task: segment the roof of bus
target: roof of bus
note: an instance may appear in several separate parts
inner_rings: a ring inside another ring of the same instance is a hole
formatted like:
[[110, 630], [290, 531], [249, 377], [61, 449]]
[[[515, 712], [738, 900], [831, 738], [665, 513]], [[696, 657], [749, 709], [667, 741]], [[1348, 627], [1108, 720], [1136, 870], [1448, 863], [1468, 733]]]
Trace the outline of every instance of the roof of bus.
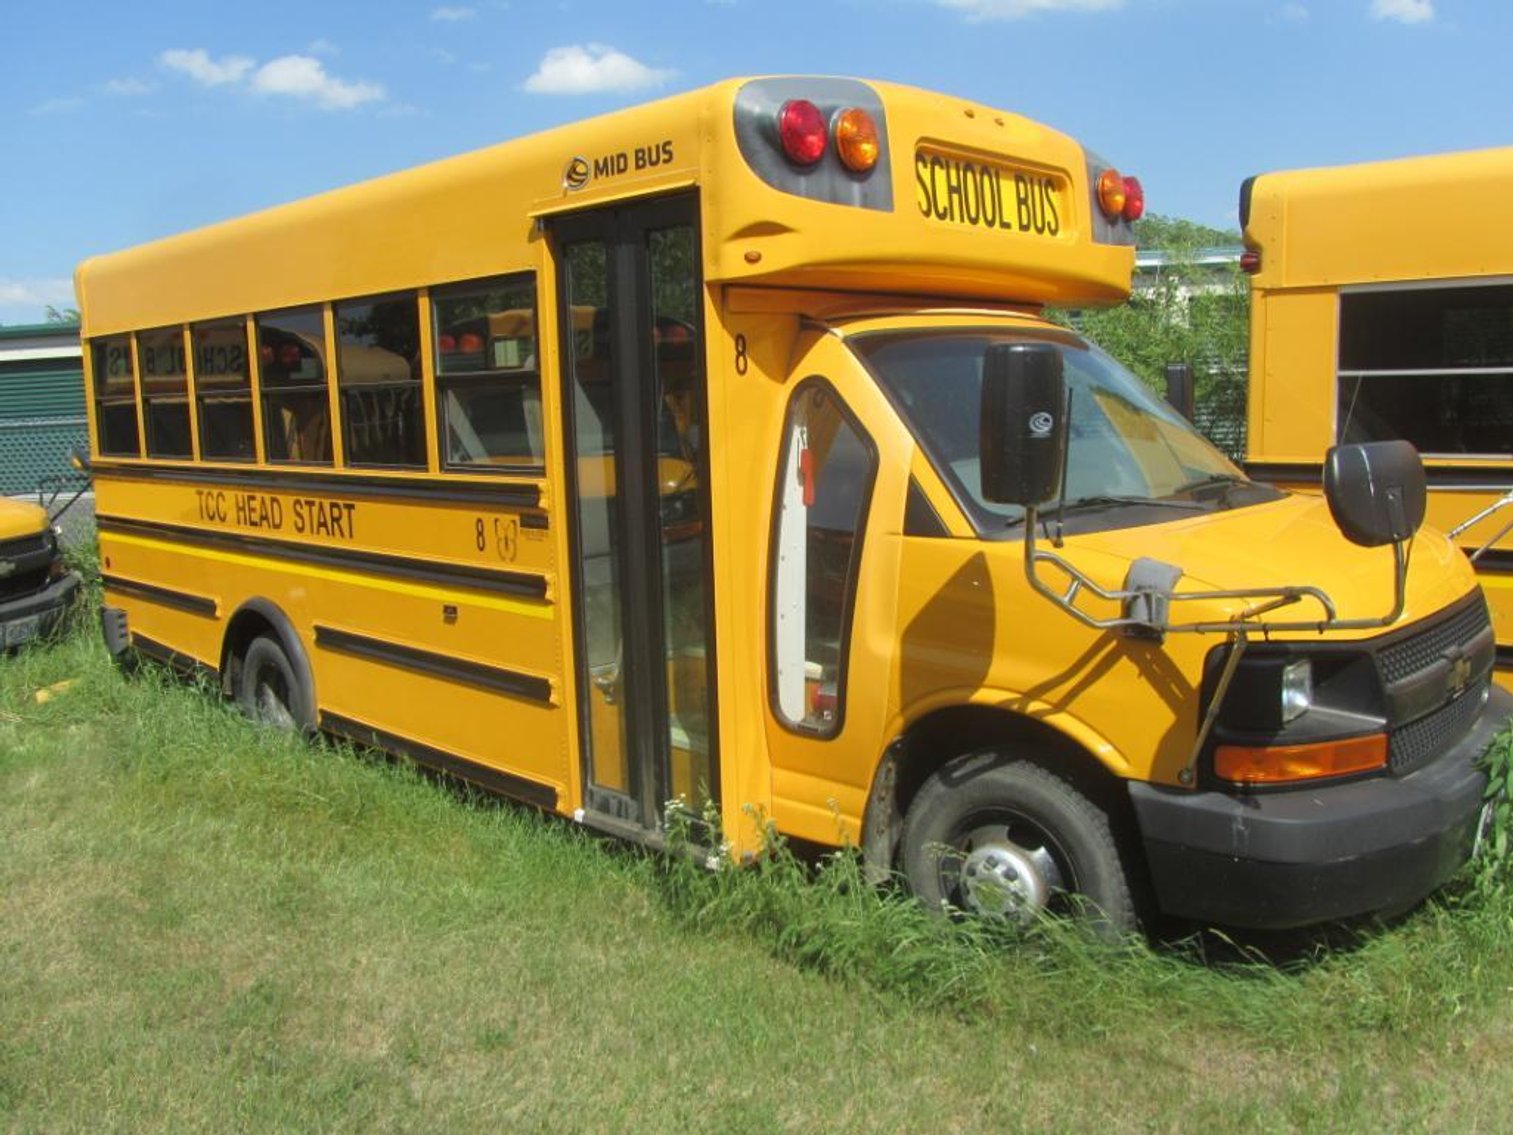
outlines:
[[1509, 188], [1513, 183], [1513, 146], [1358, 164], [1262, 174], [1242, 188], [1242, 218], [1247, 244], [1262, 251], [1261, 269], [1254, 279], [1257, 288], [1351, 285], [1423, 279], [1454, 279], [1513, 274], [1513, 227], [1506, 224]]
[[[555, 214], [657, 194], [697, 189], [704, 201], [702, 243], [706, 279], [1078, 305], [1115, 302], [1127, 296], [1133, 257], [1128, 226], [1095, 217], [1088, 188], [1094, 161], [1073, 139], [1023, 117], [912, 88], [839, 78], [737, 79], [407, 170], [87, 261], [75, 272], [86, 337], [525, 271], [543, 263], [541, 221]], [[830, 177], [845, 193], [875, 195], [869, 208], [851, 201], [810, 199], [812, 187], [779, 189], [757, 169], [770, 155], [751, 156], [751, 134], [738, 138], [742, 99], [800, 97], [810, 91], [870, 99], [883, 118], [884, 158], [872, 178]], [[1054, 184], [1048, 205], [1025, 188], [1042, 179]], [[995, 186], [994, 226], [982, 186]], [[932, 176], [939, 210], [930, 214]]]

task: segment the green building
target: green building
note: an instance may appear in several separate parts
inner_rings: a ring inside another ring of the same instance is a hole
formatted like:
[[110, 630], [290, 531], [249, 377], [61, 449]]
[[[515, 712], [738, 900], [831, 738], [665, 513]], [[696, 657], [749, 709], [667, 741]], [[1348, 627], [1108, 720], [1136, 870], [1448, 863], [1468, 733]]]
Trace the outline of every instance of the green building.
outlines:
[[44, 479], [70, 474], [69, 455], [76, 446], [88, 444], [82, 360], [78, 326], [69, 322], [20, 326], [0, 326], [0, 494], [20, 496], [34, 493]]

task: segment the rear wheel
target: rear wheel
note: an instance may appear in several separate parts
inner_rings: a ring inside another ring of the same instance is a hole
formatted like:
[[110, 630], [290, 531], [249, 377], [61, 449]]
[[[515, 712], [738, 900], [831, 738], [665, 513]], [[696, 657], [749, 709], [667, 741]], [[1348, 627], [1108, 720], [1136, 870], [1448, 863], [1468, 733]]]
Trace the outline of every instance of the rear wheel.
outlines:
[[287, 730], [307, 730], [314, 727], [313, 696], [295, 669], [281, 645], [270, 636], [259, 636], [250, 643], [242, 659], [237, 679], [236, 699], [244, 714], [256, 723]]
[[1136, 930], [1137, 919], [1125, 868], [1105, 812], [1065, 780], [1042, 766], [992, 750], [961, 757], [936, 772], [922, 787], [909, 808], [902, 832], [903, 869], [911, 889], [930, 908], [955, 910], [1000, 921], [1027, 922], [1043, 913], [1085, 916], [1103, 931], [1119, 932]]

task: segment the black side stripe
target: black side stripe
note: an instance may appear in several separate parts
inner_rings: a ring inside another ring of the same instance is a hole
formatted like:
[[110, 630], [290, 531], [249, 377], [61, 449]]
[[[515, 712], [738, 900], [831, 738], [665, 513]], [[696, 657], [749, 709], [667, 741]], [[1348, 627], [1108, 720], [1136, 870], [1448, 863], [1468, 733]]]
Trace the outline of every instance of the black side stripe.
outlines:
[[[346, 474], [324, 474], [306, 469], [281, 470], [124, 463], [104, 459], [94, 461], [92, 473], [173, 483], [229, 485], [244, 489], [319, 493], [339, 496], [382, 497], [495, 505], [527, 509], [541, 509], [541, 488], [532, 484], [490, 484], [411, 478], [405, 479]], [[518, 470], [518, 476], [544, 476], [544, 468], [531, 467]]]
[[[1488, 549], [1472, 564], [1479, 573], [1500, 574], [1513, 573], [1513, 550], [1497, 549]], [[1475, 548], [1463, 548], [1467, 555], [1476, 550]]]
[[460, 682], [493, 692], [502, 693], [546, 705], [551, 705], [551, 682], [546, 678], [394, 643], [317, 624], [315, 628], [315, 646], [433, 676]]
[[101, 573], [100, 579], [106, 589], [142, 598], [155, 603], [211, 618], [217, 617], [218, 604], [213, 600], [205, 597], [108, 574]]
[[556, 810], [558, 795], [554, 787], [485, 766], [463, 757], [365, 725], [357, 721], [323, 710], [318, 717], [321, 730], [350, 739], [359, 744], [401, 755], [421, 764], [470, 782], [486, 789], [540, 808]]
[[139, 632], [133, 631], [129, 633], [131, 645], [142, 654], [168, 665], [181, 673], [191, 676], [202, 676], [214, 682], [220, 682], [220, 671], [192, 656], [180, 652]]
[[1500, 644], [1495, 647], [1495, 656], [1494, 665], [1496, 669], [1513, 671], [1513, 646]]
[[103, 533], [134, 534], [181, 540], [196, 545], [246, 552], [298, 563], [355, 570], [375, 575], [523, 596], [544, 601], [548, 590], [546, 577], [523, 572], [444, 564], [412, 557], [304, 544], [287, 540], [99, 514], [96, 528]]
[[[1511, 487], [1506, 469], [1488, 469], [1472, 467], [1427, 466], [1424, 470], [1428, 489], [1457, 489], [1498, 493], [1506, 492]], [[1254, 480], [1270, 483], [1281, 482], [1316, 485], [1322, 483], [1322, 463], [1257, 462], [1242, 462], [1243, 470]]]

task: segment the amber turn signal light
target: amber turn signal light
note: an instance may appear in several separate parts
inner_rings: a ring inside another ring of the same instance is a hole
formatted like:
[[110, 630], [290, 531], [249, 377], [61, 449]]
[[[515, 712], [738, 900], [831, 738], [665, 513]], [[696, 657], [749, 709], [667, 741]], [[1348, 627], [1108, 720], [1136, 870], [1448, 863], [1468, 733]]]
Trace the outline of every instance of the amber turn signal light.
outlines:
[[857, 108], [846, 108], [836, 114], [833, 129], [837, 152], [843, 164], [854, 173], [866, 173], [874, 168], [880, 155], [880, 143], [877, 128], [872, 116], [865, 111]]
[[1386, 765], [1388, 755], [1387, 740], [1383, 733], [1368, 736], [1307, 744], [1256, 747], [1221, 745], [1215, 750], [1214, 767], [1217, 776], [1233, 782], [1251, 784], [1276, 784], [1331, 777], [1380, 769]]
[[1117, 220], [1122, 217], [1126, 202], [1126, 189], [1124, 177], [1115, 168], [1105, 168], [1098, 176], [1096, 187], [1097, 195], [1100, 208], [1109, 220]]

